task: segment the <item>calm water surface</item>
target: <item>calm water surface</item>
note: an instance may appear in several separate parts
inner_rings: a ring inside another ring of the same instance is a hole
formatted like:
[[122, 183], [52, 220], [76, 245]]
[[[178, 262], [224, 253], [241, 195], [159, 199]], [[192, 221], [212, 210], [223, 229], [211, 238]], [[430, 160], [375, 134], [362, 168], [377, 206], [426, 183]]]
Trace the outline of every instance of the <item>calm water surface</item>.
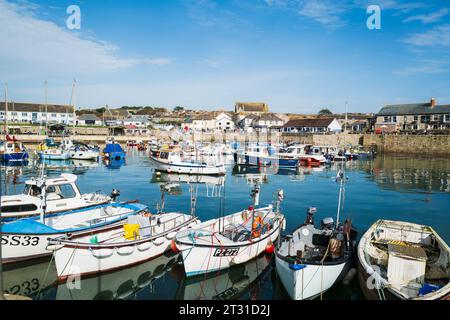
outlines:
[[[278, 171], [230, 166], [226, 177], [192, 177], [162, 174], [156, 175], [146, 154], [130, 150], [125, 164], [110, 164], [73, 161], [47, 163], [47, 175], [52, 176], [64, 172], [78, 174], [78, 184], [83, 193], [99, 191], [109, 194], [114, 187], [122, 191], [121, 200], [138, 200], [154, 210], [161, 197], [160, 185], [175, 182], [178, 186], [166, 197], [165, 206], [167, 212], [173, 210], [190, 212], [190, 187], [198, 188], [197, 215], [204, 221], [219, 216], [222, 198], [225, 213], [233, 213], [251, 205], [252, 179], [258, 179], [262, 182], [260, 205], [271, 204], [280, 188], [286, 192], [282, 207], [287, 219], [287, 234], [304, 221], [307, 207], [317, 206], [316, 223], [327, 216], [335, 218], [337, 209], [338, 185], [335, 181], [337, 166], [310, 169], [304, 168], [299, 171], [285, 170]], [[251, 262], [211, 276], [186, 280], [178, 256], [168, 255], [132, 268], [83, 280], [79, 283], [55, 285], [56, 271], [52, 261], [43, 261], [37, 264], [24, 266], [4, 273], [5, 289], [10, 293], [30, 296], [36, 299], [289, 299], [279, 282], [270, 257], [264, 255]], [[450, 244], [450, 159], [433, 159], [408, 156], [381, 156], [373, 161], [354, 161], [346, 164], [348, 180], [346, 191], [344, 212], [342, 218], [350, 218], [361, 234], [376, 220], [381, 218], [413, 222], [432, 226]], [[33, 162], [25, 167], [12, 167], [2, 168], [2, 188], [4, 193], [13, 194], [22, 192], [26, 180], [36, 175], [37, 167]], [[324, 295], [322, 299], [363, 299], [356, 277], [348, 286], [338, 284]]]

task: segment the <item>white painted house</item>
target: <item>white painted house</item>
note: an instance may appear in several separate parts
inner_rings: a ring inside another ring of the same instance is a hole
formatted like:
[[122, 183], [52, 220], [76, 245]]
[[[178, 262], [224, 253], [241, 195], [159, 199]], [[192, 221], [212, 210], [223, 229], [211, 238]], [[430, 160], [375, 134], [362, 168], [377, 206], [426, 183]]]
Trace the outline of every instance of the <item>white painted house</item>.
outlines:
[[192, 122], [189, 127], [191, 129], [198, 132], [203, 132], [201, 131], [207, 132], [214, 131], [216, 128], [216, 118], [212, 115], [200, 115], [202, 116], [193, 117]]
[[235, 125], [231, 116], [228, 114], [224, 112], [221, 112], [215, 119], [215, 129], [219, 131], [230, 131], [235, 129]]
[[[65, 105], [49, 105], [26, 103], [8, 102], [8, 112], [7, 119], [9, 123], [22, 123], [39, 124], [43, 123], [56, 124], [73, 124], [74, 119], [73, 114], [73, 107]], [[5, 104], [3, 101], [0, 105], [0, 121], [5, 122]]]
[[150, 121], [148, 116], [144, 115], [133, 115], [128, 118], [124, 120], [123, 121], [124, 126], [134, 126], [140, 128], [146, 128], [150, 125]]
[[342, 132], [342, 127], [337, 119], [325, 118], [319, 118], [315, 119], [299, 119], [291, 120], [285, 124], [282, 128], [283, 132], [294, 133], [337, 133]]
[[76, 124], [80, 126], [102, 126], [103, 124], [102, 120], [99, 118], [94, 114], [84, 114], [80, 116], [79, 116], [76, 121]]

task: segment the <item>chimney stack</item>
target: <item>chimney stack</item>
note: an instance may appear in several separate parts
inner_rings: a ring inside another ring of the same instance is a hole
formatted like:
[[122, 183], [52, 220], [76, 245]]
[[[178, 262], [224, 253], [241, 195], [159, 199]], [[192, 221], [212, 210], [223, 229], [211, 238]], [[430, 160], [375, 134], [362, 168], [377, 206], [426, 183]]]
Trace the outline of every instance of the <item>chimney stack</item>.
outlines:
[[434, 108], [436, 105], [436, 99], [435, 98], [431, 98], [431, 103], [430, 101], [431, 108]]

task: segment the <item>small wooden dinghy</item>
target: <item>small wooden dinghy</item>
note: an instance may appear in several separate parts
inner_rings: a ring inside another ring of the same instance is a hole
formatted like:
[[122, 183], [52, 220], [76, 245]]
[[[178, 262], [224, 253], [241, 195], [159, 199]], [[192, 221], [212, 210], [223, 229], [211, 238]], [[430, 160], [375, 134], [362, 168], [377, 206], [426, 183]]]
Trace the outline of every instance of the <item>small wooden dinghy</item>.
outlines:
[[450, 248], [443, 240], [431, 227], [412, 223], [383, 220], [379, 220], [364, 234], [358, 246], [359, 270], [359, 277], [360, 285], [367, 299], [377, 299], [430, 300], [445, 299], [450, 297]]
[[[280, 212], [279, 207], [283, 197], [282, 191], [280, 190], [276, 207], [271, 206], [259, 209], [255, 209], [258, 201], [255, 201], [253, 206], [246, 210], [205, 222], [199, 225], [194, 229], [179, 232], [175, 238], [176, 249], [181, 251], [186, 275], [188, 277], [199, 275], [226, 269], [234, 265], [242, 264], [255, 258], [267, 250], [273, 252], [275, 243], [284, 227], [285, 221], [284, 215]], [[256, 199], [259, 189], [255, 188], [252, 196]]]
[[151, 215], [147, 213], [128, 217], [127, 223], [99, 232], [94, 232], [88, 235], [62, 237], [50, 239], [50, 249], [54, 250], [54, 257], [59, 281], [64, 281], [73, 276], [88, 276], [120, 269], [144, 262], [160, 256], [171, 248], [171, 243], [177, 232], [194, 226], [200, 222], [193, 216], [180, 213], [168, 213]]

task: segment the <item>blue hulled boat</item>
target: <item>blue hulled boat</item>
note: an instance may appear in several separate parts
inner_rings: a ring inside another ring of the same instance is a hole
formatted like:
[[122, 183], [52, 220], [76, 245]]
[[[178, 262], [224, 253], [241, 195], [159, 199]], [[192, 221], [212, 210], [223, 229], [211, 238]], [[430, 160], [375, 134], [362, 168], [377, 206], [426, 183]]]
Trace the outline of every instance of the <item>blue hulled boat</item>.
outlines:
[[126, 153], [122, 148], [120, 144], [113, 142], [114, 143], [110, 143], [106, 144], [106, 146], [103, 150], [104, 158], [111, 160], [117, 160], [115, 161], [124, 160], [126, 156]]

